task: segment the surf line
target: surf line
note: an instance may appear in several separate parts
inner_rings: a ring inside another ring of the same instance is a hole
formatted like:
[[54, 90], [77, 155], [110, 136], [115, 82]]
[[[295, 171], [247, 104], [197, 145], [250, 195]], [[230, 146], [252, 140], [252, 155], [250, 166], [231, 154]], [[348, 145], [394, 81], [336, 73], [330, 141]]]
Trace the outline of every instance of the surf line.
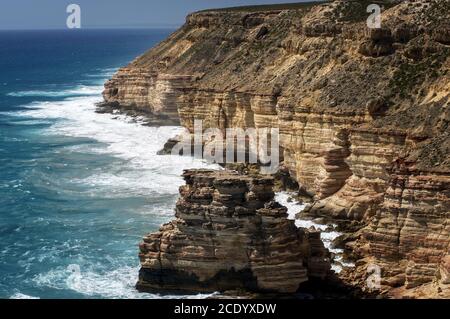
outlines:
[[174, 314], [199, 314], [203, 317], [206, 316], [206, 315], [208, 311], [208, 306], [197, 306], [193, 305], [193, 306], [186, 305], [183, 303], [181, 303], [181, 306], [175, 306]]

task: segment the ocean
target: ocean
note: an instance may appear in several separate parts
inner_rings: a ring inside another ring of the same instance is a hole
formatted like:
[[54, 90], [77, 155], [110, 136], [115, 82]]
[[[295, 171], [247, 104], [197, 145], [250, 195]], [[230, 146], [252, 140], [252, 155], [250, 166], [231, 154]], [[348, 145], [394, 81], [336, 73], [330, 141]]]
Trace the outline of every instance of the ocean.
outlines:
[[[170, 126], [152, 127], [142, 125], [144, 119], [118, 114], [100, 114], [95, 112], [97, 103], [102, 101], [103, 84], [118, 69], [168, 36], [171, 30], [127, 30], [0, 31], [0, 198], [0, 298], [203, 298], [210, 295], [175, 295], [139, 293], [134, 289], [139, 270], [138, 245], [144, 234], [154, 231], [173, 218], [179, 187], [185, 183], [180, 176], [185, 168], [218, 167], [190, 157], [170, 156], [158, 156], [157, 153], [168, 139], [182, 132], [183, 128]], [[334, 269], [338, 272], [345, 266], [354, 266], [342, 260], [342, 249], [332, 248], [332, 241], [341, 234], [335, 230], [335, 225], [320, 225], [308, 220], [297, 219], [296, 226], [321, 228], [325, 246], [336, 255]], [[305, 206], [289, 199], [290, 193], [278, 193], [276, 199], [288, 208], [289, 218], [293, 219]]]
[[172, 30], [131, 30], [0, 31], [0, 197], [0, 298], [171, 298], [176, 296], [145, 294], [137, 293], [134, 288], [139, 268], [138, 243], [146, 233], [157, 230], [161, 224], [172, 219], [179, 186], [184, 183], [180, 175], [185, 167], [206, 167], [205, 163], [185, 157], [157, 156], [156, 152], [163, 147], [165, 141], [182, 131], [181, 127], [150, 127], [141, 125], [139, 119], [116, 114], [95, 114], [95, 103], [102, 101], [101, 93], [104, 83], [115, 71], [169, 35]]

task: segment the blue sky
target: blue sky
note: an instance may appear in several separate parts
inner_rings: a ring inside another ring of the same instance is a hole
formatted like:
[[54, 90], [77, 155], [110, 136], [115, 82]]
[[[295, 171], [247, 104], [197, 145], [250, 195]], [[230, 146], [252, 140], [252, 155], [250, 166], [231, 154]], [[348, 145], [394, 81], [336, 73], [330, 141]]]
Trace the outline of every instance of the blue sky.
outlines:
[[303, 2], [301, 0], [205, 0], [99, 0], [1, 0], [0, 5], [0, 29], [42, 29], [65, 28], [67, 16], [66, 7], [72, 3], [80, 5], [82, 16], [82, 27], [87, 28], [156, 27], [173, 27], [181, 25], [188, 13], [202, 9], [242, 5], [296, 2]]

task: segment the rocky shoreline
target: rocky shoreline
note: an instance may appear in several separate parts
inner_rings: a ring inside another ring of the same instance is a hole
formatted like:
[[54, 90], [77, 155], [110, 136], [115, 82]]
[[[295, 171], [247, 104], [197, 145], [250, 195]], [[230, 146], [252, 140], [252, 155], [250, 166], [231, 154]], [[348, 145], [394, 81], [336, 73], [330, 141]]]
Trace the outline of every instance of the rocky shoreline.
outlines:
[[273, 178], [262, 176], [247, 176], [225, 171], [197, 170], [187, 170], [183, 175], [187, 185], [180, 187], [180, 197], [176, 206], [175, 220], [162, 226], [159, 232], [148, 235], [140, 246], [141, 269], [137, 288], [142, 291], [165, 290], [180, 290], [213, 292], [240, 289], [256, 292], [296, 293], [301, 284], [313, 278], [324, 280], [330, 275], [330, 264], [329, 252], [325, 249], [320, 239], [320, 232], [296, 228], [293, 221], [287, 219], [287, 209], [273, 200]]
[[179, 120], [175, 119], [162, 115], [155, 115], [150, 112], [143, 110], [137, 109], [131, 106], [129, 107], [124, 107], [117, 103], [107, 103], [103, 102], [96, 105], [96, 112], [101, 114], [104, 113], [119, 115], [125, 115], [140, 122], [142, 125], [149, 126], [179, 126], [180, 124]]
[[[283, 166], [297, 185], [300, 194], [313, 198], [303, 213], [337, 225], [344, 234], [340, 240], [349, 256], [356, 260], [354, 269], [342, 271], [338, 278], [347, 284], [366, 293], [395, 298], [450, 298], [450, 159], [449, 155], [450, 47], [450, 10], [448, 0], [419, 0], [415, 1], [382, 1], [382, 29], [367, 29], [365, 7], [358, 1], [337, 1], [284, 10], [214, 10], [190, 14], [185, 25], [160, 44], [120, 70], [105, 86], [105, 103], [116, 108], [142, 111], [176, 121], [192, 132], [194, 120], [203, 120], [204, 128], [279, 128]], [[380, 269], [380, 281], [376, 288], [367, 288], [367, 280], [374, 265]], [[168, 226], [167, 232], [178, 230], [179, 224]], [[159, 287], [153, 282], [150, 287]]]

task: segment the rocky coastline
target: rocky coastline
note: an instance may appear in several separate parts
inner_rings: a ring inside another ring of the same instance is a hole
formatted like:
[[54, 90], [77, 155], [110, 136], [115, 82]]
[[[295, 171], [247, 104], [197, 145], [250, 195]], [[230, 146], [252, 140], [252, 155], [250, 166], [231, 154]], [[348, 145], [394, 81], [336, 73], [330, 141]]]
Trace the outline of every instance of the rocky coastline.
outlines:
[[[367, 293], [393, 298], [450, 298], [450, 132], [449, 128], [450, 74], [450, 2], [443, 0], [419, 0], [415, 1], [380, 1], [383, 25], [381, 29], [367, 29], [365, 6], [359, 1], [336, 1], [283, 10], [216, 10], [194, 13], [188, 16], [186, 24], [161, 43], [120, 70], [105, 85], [105, 106], [141, 111], [178, 122], [192, 132], [194, 120], [203, 120], [204, 128], [279, 128], [283, 167], [297, 185], [299, 193], [312, 198], [304, 213], [337, 224], [345, 234], [340, 240], [348, 255], [355, 260], [355, 268], [344, 270], [338, 277], [346, 284]], [[139, 290], [165, 289], [218, 290], [242, 288], [253, 291], [292, 292], [323, 266], [310, 268], [311, 257], [303, 249], [311, 244], [307, 231], [295, 231], [283, 217], [283, 208], [272, 203], [272, 191], [264, 188], [259, 199], [248, 199], [253, 183], [266, 180], [243, 175], [220, 176], [212, 172], [187, 172], [176, 209], [177, 219], [145, 238], [141, 248], [142, 269], [138, 285]], [[265, 262], [249, 259], [243, 248], [231, 258], [222, 255], [223, 264], [214, 261], [215, 245], [226, 250], [229, 232], [239, 229], [243, 237], [239, 245], [261, 252], [260, 244], [268, 249]], [[272, 227], [274, 242], [286, 240], [283, 247], [268, 244], [267, 238], [256, 232], [249, 220], [268, 218], [273, 221], [260, 227]], [[269, 256], [272, 249], [275, 254], [282, 253], [280, 276], [285, 279], [274, 282], [265, 272], [272, 267]], [[372, 265], [380, 268], [380, 281], [378, 287], [366, 287]], [[182, 240], [186, 236], [196, 238], [192, 247]], [[233, 181], [229, 186], [220, 185], [221, 178]], [[232, 219], [244, 212], [241, 224]], [[208, 216], [218, 218], [217, 222], [207, 221]], [[222, 272], [224, 265], [235, 272]], [[290, 272], [296, 280], [285, 280]], [[257, 237], [258, 245], [248, 242]]]
[[180, 187], [180, 197], [176, 205], [175, 219], [161, 227], [159, 231], [146, 236], [140, 246], [141, 269], [137, 288], [142, 291], [166, 290], [173, 291], [204, 291], [208, 292], [234, 290], [242, 290], [265, 293], [296, 293], [300, 285], [310, 279], [325, 280], [331, 275], [329, 253], [320, 239], [320, 232], [295, 227], [294, 221], [287, 219], [286, 208], [274, 201], [273, 178], [265, 176], [251, 176], [225, 171], [201, 170], [186, 170], [183, 176], [187, 185]]

